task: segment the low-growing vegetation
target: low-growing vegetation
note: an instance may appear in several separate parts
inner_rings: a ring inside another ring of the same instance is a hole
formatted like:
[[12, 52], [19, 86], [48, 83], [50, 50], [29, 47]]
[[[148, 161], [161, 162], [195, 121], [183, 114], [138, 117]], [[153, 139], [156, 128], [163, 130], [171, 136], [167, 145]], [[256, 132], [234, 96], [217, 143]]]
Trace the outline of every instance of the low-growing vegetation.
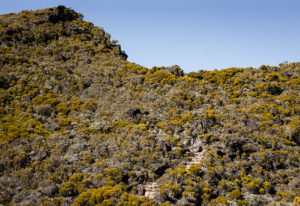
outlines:
[[[284, 63], [277, 66], [262, 66], [258, 68], [231, 68], [218, 71], [199, 71], [186, 74], [177, 66], [148, 68], [126, 61], [127, 56], [105, 31], [82, 19], [82, 15], [63, 6], [35, 11], [23, 11], [17, 14], [0, 15], [0, 189], [0, 205], [117, 205], [121, 206], [130, 205], [144, 206], [161, 205], [300, 205], [300, 106], [299, 90], [300, 63]], [[194, 142], [201, 142], [205, 151], [204, 160], [188, 168], [186, 166], [194, 155], [190, 148]], [[158, 191], [154, 199], [145, 198], [143, 186], [154, 181], [158, 183]]]

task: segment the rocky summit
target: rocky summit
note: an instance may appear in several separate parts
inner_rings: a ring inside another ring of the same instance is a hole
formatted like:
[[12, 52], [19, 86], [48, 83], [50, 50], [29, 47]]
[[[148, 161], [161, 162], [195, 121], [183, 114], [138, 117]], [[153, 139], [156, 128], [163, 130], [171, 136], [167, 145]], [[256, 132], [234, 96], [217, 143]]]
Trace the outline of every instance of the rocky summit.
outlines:
[[258, 68], [230, 68], [222, 70], [190, 72], [186, 73], [178, 66], [146, 68], [126, 60], [128, 56], [115, 41], [103, 29], [83, 20], [83, 15], [63, 6], [48, 9], [0, 15], [0, 205], [91, 206], [95, 205], [142, 206], [159, 205], [198, 206], [202, 205], [221, 206], [300, 205], [300, 199], [300, 103], [300, 63], [283, 63], [278, 66], [262, 66]]

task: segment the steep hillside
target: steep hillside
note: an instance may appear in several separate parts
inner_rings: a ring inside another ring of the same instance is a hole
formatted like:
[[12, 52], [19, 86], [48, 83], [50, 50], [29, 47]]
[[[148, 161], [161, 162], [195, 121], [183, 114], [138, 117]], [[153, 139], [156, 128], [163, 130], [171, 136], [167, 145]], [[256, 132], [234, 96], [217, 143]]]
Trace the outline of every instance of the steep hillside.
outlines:
[[258, 68], [233, 68], [217, 71], [202, 71], [185, 74], [178, 66], [146, 68], [127, 61], [127, 56], [105, 31], [82, 19], [82, 15], [60, 5], [56, 8], [0, 15], [0, 205], [124, 205], [254, 205], [300, 205], [300, 120], [299, 115], [300, 63], [282, 64], [278, 66], [262, 66]]

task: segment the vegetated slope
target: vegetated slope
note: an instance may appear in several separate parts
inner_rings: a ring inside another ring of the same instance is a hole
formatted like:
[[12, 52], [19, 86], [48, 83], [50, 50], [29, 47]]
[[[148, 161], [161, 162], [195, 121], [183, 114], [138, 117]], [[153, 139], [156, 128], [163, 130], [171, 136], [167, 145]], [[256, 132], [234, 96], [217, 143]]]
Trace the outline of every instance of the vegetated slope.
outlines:
[[[0, 16], [0, 151], [0, 204], [7, 205], [169, 205], [280, 205], [299, 204], [300, 200], [300, 160], [299, 77], [300, 63], [282, 64], [278, 67], [264, 66], [257, 68], [233, 68], [217, 71], [202, 71], [185, 74], [178, 66], [145, 68], [125, 60], [127, 56], [104, 30], [82, 20], [82, 15], [60, 5], [56, 8], [33, 11], [24, 11], [17, 14], [7, 14]], [[144, 195], [145, 188], [155, 182], [157, 186], [154, 199], [149, 199]], [[202, 158], [192, 157], [199, 151], [205, 151]]]

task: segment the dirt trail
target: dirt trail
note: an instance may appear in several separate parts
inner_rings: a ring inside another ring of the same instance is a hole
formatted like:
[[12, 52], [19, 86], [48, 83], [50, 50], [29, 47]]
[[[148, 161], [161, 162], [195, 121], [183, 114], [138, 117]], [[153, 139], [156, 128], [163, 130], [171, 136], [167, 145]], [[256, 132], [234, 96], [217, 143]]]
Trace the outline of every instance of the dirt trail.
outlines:
[[[195, 143], [189, 147], [190, 151], [195, 155], [191, 158], [191, 161], [187, 163], [186, 168], [187, 171], [192, 165], [200, 164], [203, 160], [205, 156], [206, 151], [205, 149], [201, 149], [201, 153], [199, 150], [200, 146], [202, 148], [203, 146], [201, 142], [199, 141]], [[149, 182], [143, 186], [145, 191], [144, 196], [150, 199], [154, 199], [158, 190], [159, 190], [157, 181], [153, 182]]]
[[150, 199], [154, 199], [157, 191], [158, 189], [158, 187], [157, 182], [149, 182], [145, 185], [144, 186], [145, 192], [144, 196], [149, 198]]
[[187, 163], [186, 168], [187, 171], [192, 165], [200, 164], [204, 158], [205, 154], [204, 154], [205, 152], [203, 151], [201, 152], [194, 153], [195, 156], [191, 158], [193, 159], [191, 161]]

